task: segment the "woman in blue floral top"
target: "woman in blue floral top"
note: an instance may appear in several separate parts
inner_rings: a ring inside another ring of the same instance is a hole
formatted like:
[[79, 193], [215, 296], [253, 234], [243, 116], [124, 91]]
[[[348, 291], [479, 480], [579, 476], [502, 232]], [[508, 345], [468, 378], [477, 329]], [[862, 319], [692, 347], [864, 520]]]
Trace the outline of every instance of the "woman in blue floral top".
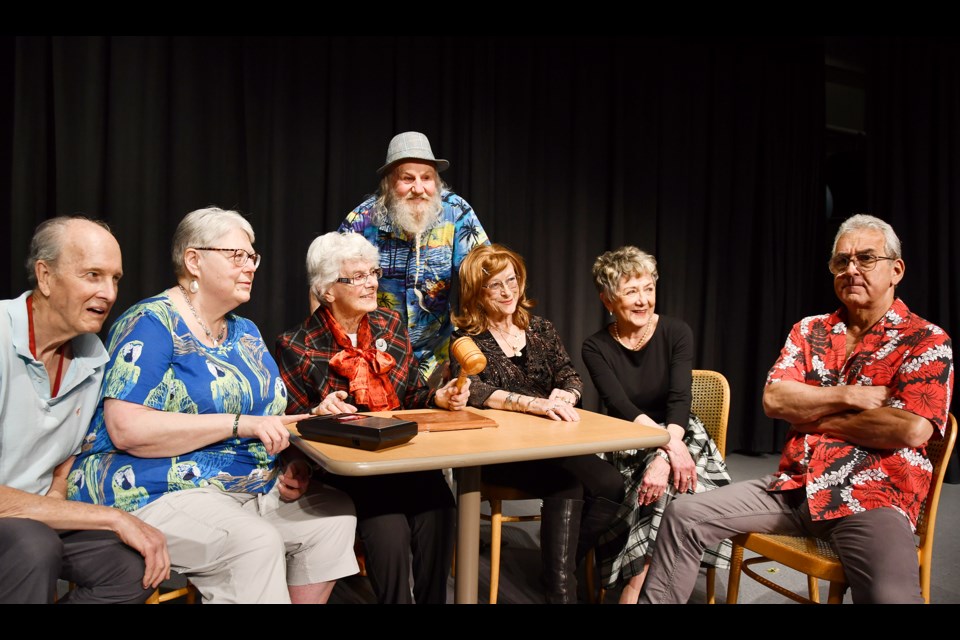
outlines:
[[310, 485], [310, 464], [290, 449], [287, 425], [308, 416], [285, 416], [287, 390], [255, 324], [232, 311], [249, 299], [260, 256], [253, 251], [254, 232], [239, 213], [209, 207], [187, 214], [175, 233], [172, 253], [178, 284], [129, 308], [112, 326], [107, 344], [110, 355], [101, 402], [67, 483], [71, 499], [120, 508], [159, 528], [166, 535], [173, 568], [189, 577], [208, 603], [326, 602], [337, 579], [358, 571], [353, 549], [356, 521], [351, 500], [337, 490]]

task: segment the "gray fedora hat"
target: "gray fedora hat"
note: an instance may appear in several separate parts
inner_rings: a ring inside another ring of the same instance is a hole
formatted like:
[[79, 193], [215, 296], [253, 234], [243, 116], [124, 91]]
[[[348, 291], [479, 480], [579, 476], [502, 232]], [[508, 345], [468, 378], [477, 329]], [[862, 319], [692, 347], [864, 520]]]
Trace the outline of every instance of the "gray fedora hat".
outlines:
[[441, 172], [446, 170], [450, 164], [448, 160], [435, 158], [428, 138], [420, 132], [411, 131], [398, 134], [392, 138], [388, 147], [385, 164], [376, 173], [381, 176], [393, 165], [404, 160], [424, 160], [434, 163], [437, 171]]

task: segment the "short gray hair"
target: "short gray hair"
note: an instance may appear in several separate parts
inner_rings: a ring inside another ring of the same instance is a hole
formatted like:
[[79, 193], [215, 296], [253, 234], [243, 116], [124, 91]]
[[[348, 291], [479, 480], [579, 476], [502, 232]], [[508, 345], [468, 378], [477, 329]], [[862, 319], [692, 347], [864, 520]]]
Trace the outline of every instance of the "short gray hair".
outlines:
[[641, 277], [648, 274], [656, 282], [658, 278], [657, 264], [654, 256], [633, 246], [625, 246], [618, 249], [601, 254], [595, 261], [592, 270], [595, 285], [599, 292], [610, 298], [616, 295], [621, 281], [625, 277]]
[[340, 270], [345, 260], [360, 259], [369, 262], [375, 266], [379, 265], [379, 250], [361, 234], [352, 232], [330, 232], [316, 238], [307, 250], [306, 265], [311, 294], [322, 304], [326, 304], [323, 295], [336, 281], [340, 277]]
[[50, 264], [55, 263], [61, 253], [67, 227], [74, 221], [83, 221], [95, 224], [112, 233], [107, 223], [80, 215], [60, 216], [49, 219], [38, 225], [32, 238], [28, 256], [25, 263], [28, 282], [31, 288], [37, 288], [36, 269], [36, 263], [41, 260]]
[[885, 245], [884, 250], [887, 257], [898, 259], [901, 258], [901, 242], [890, 224], [876, 217], [865, 214], [856, 214], [844, 221], [839, 228], [834, 239], [831, 256], [835, 254], [840, 237], [850, 232], [865, 229], [873, 229], [883, 232]]
[[187, 275], [184, 257], [186, 250], [190, 248], [211, 246], [223, 236], [233, 230], [238, 228], [244, 231], [247, 235], [251, 244], [255, 242], [255, 235], [251, 224], [238, 212], [211, 206], [193, 211], [186, 215], [179, 224], [174, 235], [172, 245], [172, 258], [175, 274], [178, 278]]

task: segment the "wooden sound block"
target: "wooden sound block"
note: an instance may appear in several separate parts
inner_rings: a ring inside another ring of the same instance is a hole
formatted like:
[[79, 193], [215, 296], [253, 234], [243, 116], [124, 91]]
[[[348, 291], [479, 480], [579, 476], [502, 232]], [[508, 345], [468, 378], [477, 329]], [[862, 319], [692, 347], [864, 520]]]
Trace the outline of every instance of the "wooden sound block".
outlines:
[[455, 411], [437, 410], [425, 410], [427, 411], [409, 412], [395, 416], [405, 420], [416, 422], [418, 427], [418, 432], [433, 431], [443, 431], [473, 429], [488, 427], [498, 427], [498, 422], [468, 410]]

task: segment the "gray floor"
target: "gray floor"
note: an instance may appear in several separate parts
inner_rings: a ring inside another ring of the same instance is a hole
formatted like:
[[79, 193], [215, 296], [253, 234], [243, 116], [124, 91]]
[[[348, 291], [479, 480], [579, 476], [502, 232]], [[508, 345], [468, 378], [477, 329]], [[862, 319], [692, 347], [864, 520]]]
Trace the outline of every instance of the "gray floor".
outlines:
[[[504, 525], [499, 602], [505, 604], [538, 603], [542, 601], [537, 580], [540, 566], [537, 522]], [[933, 604], [960, 604], [960, 538], [954, 533], [960, 529], [960, 485], [945, 484], [942, 493], [936, 529], [934, 557], [936, 564], [932, 574], [931, 594]], [[728, 466], [733, 480], [751, 479], [776, 470], [778, 456], [770, 455], [756, 457], [733, 454], [728, 456]], [[360, 577], [351, 577], [338, 583], [330, 601], [341, 603], [367, 603], [375, 601], [367, 579]], [[781, 604], [791, 601], [745, 577], [741, 580], [740, 603]], [[480, 602], [488, 602], [489, 580], [489, 524], [481, 523], [480, 583]], [[806, 577], [782, 566], [770, 568], [765, 575], [774, 581], [801, 592], [806, 590]], [[504, 508], [512, 513], [534, 513], [538, 503], [530, 501], [511, 503]], [[717, 598], [719, 603], [726, 600], [727, 571], [718, 571]], [[702, 572], [690, 603], [705, 603], [705, 576]], [[618, 593], [607, 593], [606, 603], [616, 602]], [[453, 577], [449, 582], [448, 601], [453, 602]], [[822, 599], [826, 601], [826, 583], [822, 583]]]

